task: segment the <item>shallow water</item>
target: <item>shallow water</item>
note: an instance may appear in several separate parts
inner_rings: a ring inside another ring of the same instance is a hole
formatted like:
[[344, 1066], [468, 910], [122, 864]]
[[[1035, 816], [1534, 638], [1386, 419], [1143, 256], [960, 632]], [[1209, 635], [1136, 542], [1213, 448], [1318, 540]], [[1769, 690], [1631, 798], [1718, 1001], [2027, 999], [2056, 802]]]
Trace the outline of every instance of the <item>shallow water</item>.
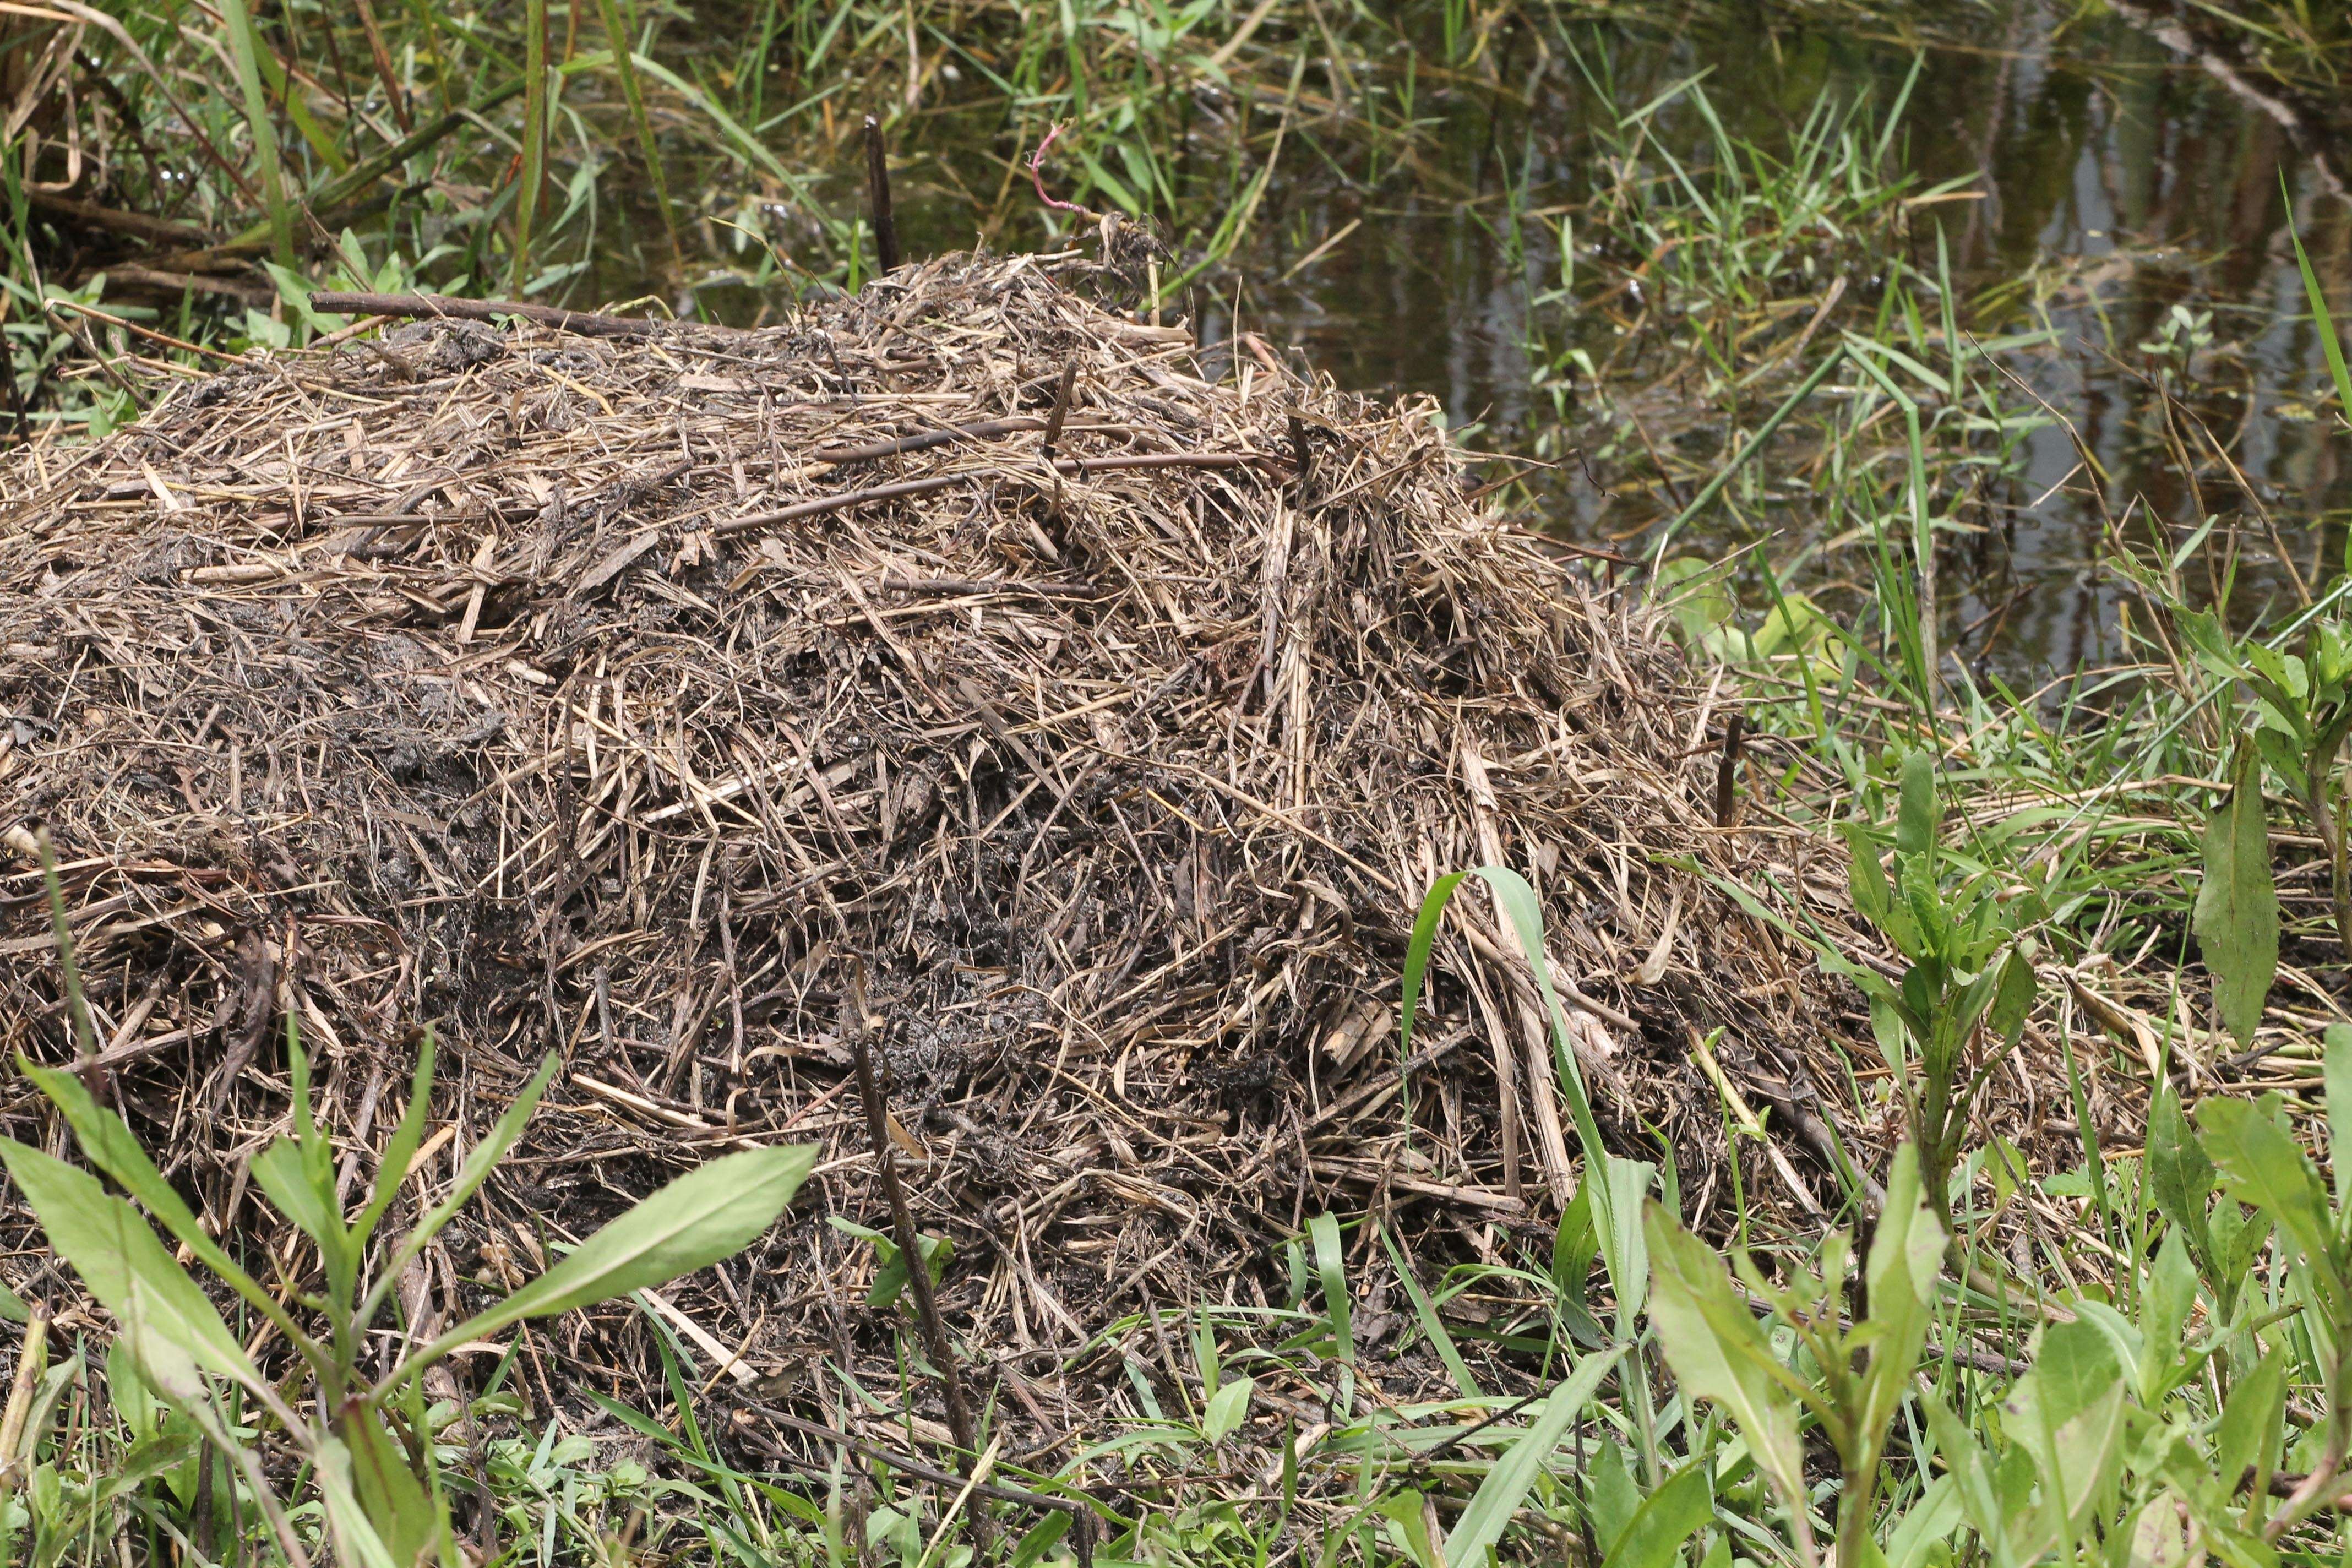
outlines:
[[[2117, 588], [2096, 571], [2102, 530], [2178, 542], [2210, 514], [2238, 529], [2240, 616], [2296, 591], [2270, 545], [2269, 522], [2306, 578], [2342, 560], [2352, 496], [2345, 439], [2314, 416], [2326, 379], [2287, 237], [2291, 215], [2338, 308], [2352, 301], [2352, 215], [2327, 169], [2352, 163], [2346, 138], [2306, 121], [2291, 128], [2208, 68], [2121, 19], [2070, 24], [2075, 6], [2042, 0], [1810, 9], [1801, 16], [1732, 0], [1552, 33], [1532, 23], [1497, 35], [1492, 79], [1433, 70], [1412, 80], [1410, 105], [1423, 128], [1409, 171], [1383, 173], [1342, 134], [1289, 141], [1246, 241], [1183, 298], [1207, 341], [1225, 342], [1238, 328], [1304, 353], [1347, 387], [1434, 396], [1478, 446], [1587, 454], [1537, 481], [1528, 521], [1571, 537], [1632, 551], [1673, 501], [1654, 486], [1654, 466], [1605, 455], [1592, 412], [1603, 401], [1660, 422], [1670, 461], [1703, 477], [1733, 440], [1721, 417], [1673, 406], [1693, 351], [1665, 331], [1625, 353], [1623, 306], [1537, 303], [1560, 279], [1558, 221], [1591, 199], [1609, 102], [1622, 112], [1696, 73], [1728, 132], [1780, 147], [1819, 99], [1894, 103], [1916, 59], [1926, 60], [1892, 148], [1919, 190], [1962, 176], [1968, 196], [1919, 209], [1906, 242], [1914, 263], [1933, 268], [1937, 221], [1980, 333], [2046, 321], [2057, 344], [2003, 354], [2005, 367], [2077, 431], [2105, 478], [2080, 463], [2074, 437], [2055, 424], [2028, 437], [2016, 470], [1965, 510], [1985, 531], [1954, 535], [1943, 572], [1944, 646], [1960, 658], [2025, 682], [2115, 657]], [[905, 121], [898, 137], [902, 226], [910, 256], [967, 243], [1005, 170], [1001, 100], [940, 88], [948, 101]], [[1768, 484], [1700, 518], [1676, 548], [1709, 557], [1751, 544], [1780, 564], [1852, 527], [1798, 484]], [[2211, 339], [2175, 375], [2182, 401], [2168, 425], [2141, 351], [2177, 305], [2212, 312]], [[1618, 354], [1605, 400], [1580, 393], [1560, 408], [1534, 388], [1533, 327], [1602, 363]], [[1709, 157], [1709, 130], [1687, 96], [1658, 111], [1654, 143], [1695, 165]], [[1406, 101], [1397, 59], [1367, 60], [1331, 82], [1392, 107]], [[1205, 163], [1178, 166], [1178, 205], [1213, 212], [1231, 189]], [[2269, 521], [2216, 475], [2194, 422], [2207, 426], [2253, 485]], [[701, 308], [739, 320], [778, 302], [722, 281], [701, 290]], [[1853, 583], [1860, 567], [1831, 552], [1807, 555], [1791, 584]], [[1043, 211], [1021, 206], [992, 243], [1017, 247], [1045, 240]], [[597, 278], [608, 298], [634, 291], [629, 254], [616, 249]], [[1556, 44], [1570, 37], [1612, 73], [1605, 96]], [[858, 185], [842, 176], [819, 183], [823, 199], [854, 212]], [[2175, 459], [2174, 437], [2198, 449], [2202, 486]], [[1605, 280], [1608, 257], [1578, 258], [1584, 277]]]

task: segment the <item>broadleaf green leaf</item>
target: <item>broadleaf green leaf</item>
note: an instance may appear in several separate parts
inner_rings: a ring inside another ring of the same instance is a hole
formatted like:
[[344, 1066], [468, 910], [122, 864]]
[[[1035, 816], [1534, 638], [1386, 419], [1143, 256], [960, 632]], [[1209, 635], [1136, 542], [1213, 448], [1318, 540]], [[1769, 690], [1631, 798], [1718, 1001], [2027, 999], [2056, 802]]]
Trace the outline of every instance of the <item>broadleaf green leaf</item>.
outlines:
[[2069, 1420], [2093, 1405], [2121, 1377], [2123, 1369], [2114, 1343], [2101, 1329], [2078, 1321], [2052, 1323], [2045, 1331], [2030, 1374], [2021, 1384], [2017, 1398], [2054, 1426]]
[[19, 1054], [18, 1067], [61, 1111], [89, 1163], [131, 1194], [169, 1235], [288, 1335], [289, 1342], [308, 1352], [315, 1348], [274, 1298], [251, 1279], [204, 1229], [197, 1217], [146, 1153], [120, 1116], [99, 1104], [80, 1078], [71, 1071], [36, 1064]]
[[[886, 1234], [867, 1232], [877, 1249], [877, 1267], [866, 1300], [869, 1310], [885, 1310], [896, 1305], [910, 1281], [910, 1271], [903, 1253], [894, 1238]], [[954, 1253], [952, 1237], [919, 1232], [916, 1244], [922, 1254], [932, 1283], [937, 1285]]]
[[1893, 899], [1892, 891], [1867, 828], [1862, 823], [1842, 823], [1839, 827], [1849, 850], [1849, 884], [1854, 910], [1874, 924], [1884, 926]]
[[2021, 1037], [2034, 1001], [2038, 984], [2036, 971], [2031, 959], [2021, 948], [2012, 948], [2003, 964], [1998, 989], [1990, 1012], [1990, 1026], [2007, 1047], [2014, 1047]]
[[1229, 1379], [1209, 1397], [1203, 1416], [1202, 1433], [1211, 1443], [1221, 1442], [1239, 1428], [1247, 1415], [1255, 1386], [1254, 1377], [1242, 1376]]
[[2202, 840], [2203, 876], [2194, 905], [2192, 922], [2208, 971], [2213, 975], [2216, 1009], [2242, 1048], [2249, 1045], [2259, 1024], [2278, 963], [2279, 907], [2273, 873], [2255, 748], [2242, 740], [2235, 751], [2228, 798], [2208, 818]]
[[442, 1523], [439, 1511], [407, 1462], [407, 1457], [383, 1426], [374, 1411], [362, 1405], [335, 1426], [336, 1435], [343, 1440], [351, 1461], [350, 1479], [353, 1495], [392, 1561], [396, 1564], [421, 1565], [439, 1554], [433, 1550], [440, 1544]]
[[274, 1400], [274, 1391], [250, 1362], [203, 1291], [167, 1253], [149, 1225], [126, 1200], [106, 1193], [96, 1177], [19, 1142], [0, 1139], [0, 1159], [39, 1221], [51, 1247], [76, 1269], [95, 1298], [114, 1316], [148, 1384], [184, 1408], [202, 1404], [207, 1396], [201, 1372], [234, 1379], [254, 1392]]
[[339, 1561], [361, 1568], [415, 1568], [415, 1564], [397, 1564], [354, 1490], [353, 1460], [341, 1438], [329, 1435], [319, 1443], [315, 1455], [315, 1480], [319, 1489], [328, 1530]]
[[1885, 1189], [1885, 1203], [1864, 1264], [1871, 1326], [1878, 1331], [1863, 1385], [1864, 1405], [1855, 1415], [1856, 1426], [1875, 1445], [1899, 1409], [1925, 1342], [1946, 1237], [1925, 1200], [1916, 1147], [1906, 1142], [1898, 1148]]
[[249, 1169], [252, 1178], [273, 1206], [315, 1241], [322, 1239], [331, 1226], [339, 1231], [342, 1226], [339, 1216], [334, 1216], [311, 1184], [310, 1173], [299, 1150], [290, 1140], [277, 1138], [252, 1160]]
[[1796, 1398], [1757, 1321], [1734, 1294], [1721, 1258], [1654, 1202], [1644, 1205], [1644, 1226], [1653, 1269], [1650, 1312], [1661, 1346], [1687, 1398], [1715, 1402], [1727, 1412], [1763, 1470], [1790, 1506], [1807, 1506]]
[[2068, 1539], [2080, 1539], [2092, 1504], [2108, 1479], [2124, 1433], [2125, 1373], [2114, 1342], [2101, 1327], [2079, 1321], [2052, 1324], [2044, 1331], [2033, 1367], [2013, 1391], [2010, 1404], [2016, 1415], [2011, 1426], [2037, 1467], [2046, 1527]]
[[1931, 857], [1934, 848], [1940, 808], [1936, 790], [1933, 753], [1924, 749], [1907, 752], [1902, 759], [1895, 848], [1899, 856], [1906, 858]]
[[1973, 1431], [1937, 1395], [1929, 1392], [1921, 1400], [1935, 1447], [1958, 1496], [1962, 1512], [1986, 1548], [1996, 1568], [2017, 1568], [2039, 1556], [2042, 1539], [2028, 1510], [2013, 1507], [2004, 1493], [2002, 1470], [1979, 1443]]
[[2163, 1394], [2177, 1384], [2187, 1321], [2195, 1303], [2198, 1278], [2190, 1247], [2177, 1230], [2166, 1237], [2153, 1259], [2144, 1297], [2141, 1328], [2147, 1348], [2140, 1389], [2142, 1403], [2150, 1409], [2158, 1406]]
[[2286, 1357], [2283, 1352], [2273, 1350], [2231, 1388], [2214, 1435], [2215, 1473], [2232, 1486], [2251, 1469], [2256, 1497], [2266, 1488], [2269, 1476], [2280, 1464], [2285, 1428]]
[[1963, 1518], [1964, 1509], [1958, 1482], [1952, 1474], [1943, 1474], [1934, 1478], [1889, 1533], [1884, 1553], [1887, 1568], [1923, 1568], [1933, 1548], [1948, 1541]]
[[2178, 1092], [2168, 1083], [2159, 1084], [2153, 1094], [2146, 1143], [2146, 1156], [2150, 1194], [2158, 1212], [2179, 1230], [2200, 1257], [2210, 1261], [2212, 1254], [2207, 1209], [2216, 1171], [2182, 1114]]
[[2340, 1315], [2346, 1306], [2336, 1243], [2327, 1207], [2326, 1191], [2307, 1156], [2284, 1131], [2249, 1101], [2217, 1098], [2201, 1103], [2197, 1113], [2206, 1151], [2222, 1172], [2229, 1192], [2264, 1214], [2305, 1258], [2331, 1311]]
[[1603, 1568], [1673, 1568], [1684, 1542], [1713, 1516], [1714, 1496], [1706, 1462], [1703, 1459], [1684, 1466], [1645, 1499], [1606, 1552]]
[[483, 1337], [521, 1319], [558, 1313], [658, 1285], [737, 1253], [773, 1224], [815, 1163], [817, 1150], [807, 1146], [774, 1146], [731, 1153], [682, 1175], [589, 1237], [570, 1256], [483, 1313], [450, 1330], [408, 1362], [403, 1372], [418, 1370], [468, 1340]]

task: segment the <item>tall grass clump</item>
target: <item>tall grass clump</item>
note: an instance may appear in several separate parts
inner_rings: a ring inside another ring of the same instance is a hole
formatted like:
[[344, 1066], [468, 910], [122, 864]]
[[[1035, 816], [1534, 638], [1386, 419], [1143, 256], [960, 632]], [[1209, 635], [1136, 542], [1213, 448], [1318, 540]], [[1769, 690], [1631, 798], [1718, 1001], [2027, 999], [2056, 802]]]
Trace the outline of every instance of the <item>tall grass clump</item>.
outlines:
[[[1428, 175], [1410, 156], [1428, 133], [1421, 13], [1106, 2], [941, 8], [877, 0], [750, 0], [721, 27], [708, 8], [614, 0], [506, 5], [139, 0], [121, 7], [25, 7], [0, 25], [0, 50], [28, 126], [7, 169], [8, 245], [0, 263], [18, 437], [46, 425], [101, 433], [143, 406], [142, 378], [190, 373], [256, 343], [280, 347], [348, 324], [307, 308], [315, 289], [428, 290], [597, 303], [651, 292], [656, 309], [744, 320], [808, 289], [856, 286], [873, 272], [875, 241], [859, 215], [857, 126], [874, 114], [916, 199], [901, 206], [925, 250], [983, 242], [1051, 247], [1117, 216], [1141, 238], [1123, 251], [1155, 306], [1251, 241], [1279, 168], [1306, 160], [1342, 167], [1368, 188]], [[1474, 43], [1456, 67], [1464, 81], [1495, 76]]]

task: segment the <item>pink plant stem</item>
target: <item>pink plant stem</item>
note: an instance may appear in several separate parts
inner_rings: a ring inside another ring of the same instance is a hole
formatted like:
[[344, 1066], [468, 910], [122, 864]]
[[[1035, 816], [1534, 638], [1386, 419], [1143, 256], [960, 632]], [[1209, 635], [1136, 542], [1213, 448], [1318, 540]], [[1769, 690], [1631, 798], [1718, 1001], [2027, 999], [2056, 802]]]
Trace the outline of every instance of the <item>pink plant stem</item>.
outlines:
[[1056, 121], [1049, 130], [1034, 153], [1029, 162], [1034, 189], [1042, 204], [1048, 208], [1090, 217], [1094, 216], [1089, 210], [1078, 205], [1056, 199], [1046, 192], [1042, 180], [1042, 160], [1047, 151], [1068, 127], [1068, 122]]

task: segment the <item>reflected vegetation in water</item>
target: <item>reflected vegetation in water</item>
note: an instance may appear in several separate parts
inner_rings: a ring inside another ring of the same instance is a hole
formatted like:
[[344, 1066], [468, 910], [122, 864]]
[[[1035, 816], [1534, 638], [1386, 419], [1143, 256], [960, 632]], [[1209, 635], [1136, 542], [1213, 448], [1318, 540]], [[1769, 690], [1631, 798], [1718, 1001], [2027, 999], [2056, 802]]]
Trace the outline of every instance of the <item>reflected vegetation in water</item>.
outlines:
[[[1047, 173], [1106, 207], [1116, 186], [1181, 237], [1247, 214], [1241, 241], [1176, 300], [1213, 345], [1252, 331], [1360, 390], [1432, 395], [1477, 444], [1559, 459], [1526, 493], [1528, 520], [1590, 544], [1635, 549], [1697, 489], [1838, 332], [1879, 332], [1950, 278], [1960, 331], [2001, 347], [1973, 373], [2003, 428], [1969, 435], [1969, 459], [1937, 475], [1945, 649], [2021, 679], [2113, 658], [2118, 586], [2097, 574], [2102, 534], [2179, 541], [2218, 514], [2243, 595], [2288, 595], [2342, 540], [2351, 491], [2314, 403], [2325, 375], [2288, 242], [2292, 219], [2333, 295], [2352, 298], [2352, 230], [2338, 178], [2340, 131], [2229, 63], [2169, 47], [2162, 20], [2016, 0], [2000, 4], [1807, 10], [1706, 3], [1672, 10], [1503, 8], [1474, 39], [1447, 5], [1415, 6], [1312, 47], [1277, 100], [1264, 76], [1231, 93], [1202, 79], [1147, 98], [1126, 130], [1082, 128]], [[1019, 153], [1035, 126], [989, 79], [1005, 62], [975, 36], [970, 58], [935, 73], [897, 131], [903, 225], [912, 253], [972, 243], [1045, 245], [1066, 226], [1030, 193]], [[1754, 480], [1732, 485], [1675, 542], [1701, 558], [1739, 557], [1751, 597], [1763, 563], [1832, 605], [1869, 583], [1843, 556], [1858, 537], [1840, 489], [1820, 483], [1821, 421], [1792, 418]], [[773, 309], [774, 299], [725, 284], [726, 268], [706, 273], [701, 307], [738, 317]], [[857, 206], [844, 140], [843, 175], [818, 187], [845, 214]], [[625, 257], [609, 255], [601, 291], [631, 293]], [[1838, 375], [1815, 395], [1822, 411], [1862, 389]], [[1886, 283], [1900, 258], [1913, 279], [1890, 308]]]
[[[2292, 216], [2333, 295], [2352, 292], [2352, 230], [2344, 204], [2273, 119], [2144, 33], [2119, 22], [2063, 34], [2052, 6], [2021, 5], [1934, 36], [1741, 25], [1726, 6], [1671, 37], [1637, 26], [1601, 35], [1617, 106], [1645, 103], [1692, 76], [1731, 136], [1781, 151], [1822, 100], [1896, 102], [1921, 47], [1928, 64], [1911, 90], [1885, 174], [1921, 193], [1958, 179], [1971, 198], [1915, 208], [1896, 244], [1932, 268], [1930, 225], [1940, 225], [1977, 333], [2046, 328], [2055, 342], [2001, 354], [2000, 368], [2063, 419], [2026, 433], [2016, 472], [1961, 521], [1997, 531], [1994, 541], [1954, 540], [1945, 647], [1974, 658], [1997, 624], [1994, 663], [2026, 677], [2111, 658], [2116, 587], [2095, 577], [2101, 532], [2116, 523], [2145, 535], [2153, 516], [2181, 538], [2216, 510], [2252, 531], [2242, 551], [2256, 592], [2291, 593], [2289, 574], [2268, 565], [2269, 532], [2229, 488], [2200, 484], [2219, 444], [2251, 479], [2308, 581], [2317, 554], [2344, 548], [2343, 444], [2326, 439], [2313, 403], [2325, 377], [2285, 228]], [[1700, 476], [1732, 446], [1718, 404], [1689, 395], [1690, 336], [1648, 320], [1601, 232], [1576, 269], [1591, 279], [1546, 327], [1614, 364], [1619, 385], [1559, 411], [1530, 395], [1544, 369], [1529, 352], [1529, 321], [1559, 277], [1559, 226], [1522, 224], [1516, 246], [1499, 220], [1510, 197], [1491, 188], [1475, 203], [1392, 203], [1313, 270], [1286, 286], [1237, 289], [1243, 314], [1356, 385], [1430, 391], [1496, 447], [1585, 448], [1599, 459], [1543, 495], [1545, 519], [1590, 542], [1624, 537], [1675, 507], [1674, 489], [1651, 482], [1655, 444], [1672, 440], [1665, 468]], [[1602, 116], [1585, 80], [1531, 93], [1482, 141], [1472, 127], [1442, 140], [1471, 189], [1512, 179], [1496, 150], [1524, 138], [1544, 150], [1517, 200], [1572, 218], [1612, 162], [1586, 157]], [[1688, 543], [1709, 555], [1757, 542], [1781, 560], [1846, 526], [1797, 491], [1711, 520]], [[1715, 129], [1686, 93], [1652, 117], [1656, 144], [1693, 165], [1706, 161]], [[1347, 192], [1307, 177], [1287, 193], [1293, 205], [1319, 214], [1302, 238], [1371, 215]], [[1843, 276], [1859, 305], [1884, 275], [1866, 247]], [[1769, 279], [1801, 300], [1821, 298], [1833, 279]], [[1629, 327], [1652, 339], [1626, 353]]]

